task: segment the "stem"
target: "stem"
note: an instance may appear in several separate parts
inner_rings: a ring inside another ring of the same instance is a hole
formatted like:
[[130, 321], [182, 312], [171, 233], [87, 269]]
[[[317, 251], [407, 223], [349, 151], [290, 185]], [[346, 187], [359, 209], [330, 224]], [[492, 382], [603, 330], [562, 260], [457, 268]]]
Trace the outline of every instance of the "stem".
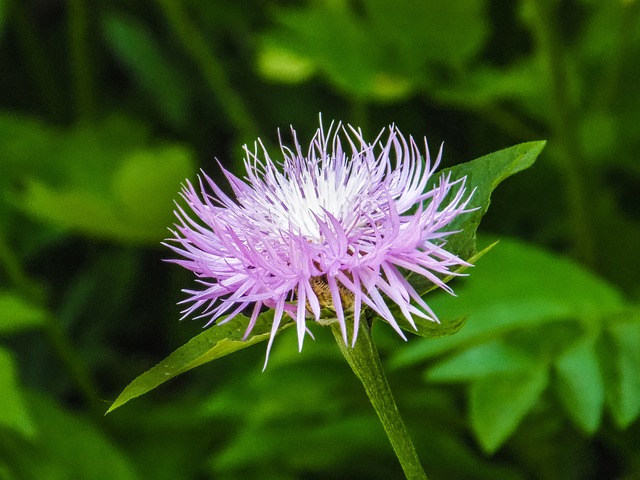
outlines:
[[370, 325], [366, 324], [360, 326], [356, 342], [353, 348], [349, 347], [344, 343], [340, 327], [337, 323], [332, 323], [331, 328], [340, 349], [353, 371], [362, 383], [369, 399], [377, 414], [386, 432], [407, 479], [412, 480], [428, 480], [406, 427], [401, 417], [384, 373], [380, 359], [371, 337]]
[[29, 14], [27, 6], [22, 0], [14, 0], [5, 7], [12, 16], [12, 22], [20, 51], [35, 91], [37, 92], [40, 100], [45, 107], [50, 118], [59, 120], [65, 110], [54, 73], [54, 69], [50, 58], [45, 52]]
[[71, 60], [71, 66], [76, 113], [78, 118], [82, 121], [92, 118], [93, 114], [92, 76], [91, 72], [90, 57], [88, 50], [88, 21], [86, 0], [68, 0], [67, 6], [68, 12], [69, 43]]
[[635, 30], [640, 12], [640, 2], [636, 1], [619, 2], [620, 16], [617, 28], [612, 28], [611, 32], [616, 32], [618, 40], [611, 52], [611, 56], [605, 67], [606, 69], [602, 76], [603, 80], [600, 87], [596, 93], [596, 100], [594, 103], [596, 107], [601, 110], [607, 110], [611, 108], [614, 101], [618, 100], [618, 96], [620, 92], [620, 79], [623, 69], [623, 65], [631, 51], [634, 39]]
[[564, 54], [564, 49], [557, 24], [557, 16], [551, 7], [549, 0], [532, 0], [532, 23], [541, 57], [546, 61], [550, 77], [549, 87], [554, 110], [552, 124], [559, 153], [558, 157], [565, 174], [567, 201], [572, 225], [575, 256], [586, 265], [593, 266], [595, 253], [593, 230], [590, 220], [590, 199], [587, 178], [588, 167], [582, 154], [578, 137], [576, 113], [570, 98], [568, 76]]
[[[80, 353], [76, 350], [66, 332], [60, 324], [59, 319], [49, 312], [45, 316], [44, 332], [51, 347], [74, 384], [92, 414], [98, 419], [103, 417], [104, 404], [98, 396], [98, 389], [92, 378], [90, 370], [86, 366]], [[45, 297], [45, 290], [35, 282], [31, 281], [20, 263], [18, 255], [12, 251], [8, 241], [0, 234], [0, 267], [4, 267], [8, 278], [14, 289], [23, 297], [35, 305], [40, 306], [44, 309]]]
[[211, 53], [207, 41], [193, 23], [186, 12], [182, 1], [158, 0], [166, 19], [174, 33], [194, 62], [200, 69], [211, 90], [216, 96], [221, 105], [228, 120], [242, 137], [249, 139], [255, 137], [259, 130], [256, 122], [251, 115], [241, 96], [233, 87], [226, 76], [219, 60]]

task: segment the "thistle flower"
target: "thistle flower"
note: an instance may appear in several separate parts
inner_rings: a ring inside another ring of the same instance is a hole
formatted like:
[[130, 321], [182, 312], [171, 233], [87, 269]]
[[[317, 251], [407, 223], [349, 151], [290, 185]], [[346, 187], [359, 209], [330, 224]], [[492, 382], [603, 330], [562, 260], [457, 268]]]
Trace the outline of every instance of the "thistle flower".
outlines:
[[221, 324], [229, 321], [246, 308], [254, 305], [244, 338], [249, 335], [263, 306], [275, 309], [267, 357], [275, 335], [285, 314], [295, 319], [300, 350], [303, 344], [309, 318], [320, 322], [323, 309], [332, 310], [339, 323], [345, 345], [349, 344], [346, 318], [353, 317], [351, 344], [355, 344], [362, 308], [368, 308], [391, 325], [403, 339], [407, 339], [386, 302], [394, 302], [414, 329], [414, 316], [437, 322], [437, 317], [404, 276], [409, 272], [422, 276], [448, 292], [453, 293], [441, 277], [454, 273], [455, 267], [470, 265], [445, 249], [446, 227], [459, 215], [469, 211], [467, 206], [472, 194], [465, 195], [465, 178], [452, 181], [449, 175], [441, 177], [435, 187], [425, 192], [427, 184], [440, 162], [442, 146], [435, 161], [431, 163], [426, 138], [424, 160], [413, 138], [406, 139], [396, 127], [390, 126], [384, 141], [382, 131], [371, 145], [365, 141], [361, 131], [352, 127], [332, 124], [325, 133], [321, 124], [305, 154], [292, 127], [293, 150], [280, 141], [283, 161], [273, 162], [261, 141], [255, 142], [253, 152], [245, 145], [246, 178], [241, 179], [222, 169], [235, 197], [228, 197], [211, 178], [203, 172], [197, 185], [187, 182], [181, 193], [192, 213], [177, 206], [178, 223], [168, 246], [183, 257], [172, 261], [194, 272], [202, 289], [183, 291], [190, 296], [182, 302], [191, 304], [183, 312], [185, 317], [200, 311], [198, 318], [206, 317]]

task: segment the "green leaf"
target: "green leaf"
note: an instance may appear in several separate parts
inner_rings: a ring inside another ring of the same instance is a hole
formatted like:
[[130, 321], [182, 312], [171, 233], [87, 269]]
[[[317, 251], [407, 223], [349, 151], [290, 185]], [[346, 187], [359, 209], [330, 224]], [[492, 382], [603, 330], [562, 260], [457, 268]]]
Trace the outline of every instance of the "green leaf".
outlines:
[[[127, 242], [159, 242], [166, 234], [166, 226], [171, 222], [172, 214], [171, 206], [181, 181], [193, 173], [194, 165], [191, 153], [177, 144], [161, 147], [132, 149], [113, 158], [108, 172], [96, 175], [97, 179], [93, 182], [83, 178], [95, 176], [82, 169], [84, 173], [76, 173], [77, 179], [70, 178], [59, 187], [37, 179], [27, 180], [23, 191], [15, 201], [15, 205], [35, 217], [64, 229], [78, 231], [84, 234]], [[86, 142], [91, 143], [91, 139], [87, 137]]]
[[600, 358], [605, 371], [606, 399], [613, 416], [615, 422], [619, 428], [626, 428], [636, 419], [640, 413], [640, 313], [635, 313], [631, 318], [620, 321], [616, 319], [607, 325], [603, 340], [604, 347]]
[[315, 68], [312, 62], [307, 58], [280, 46], [269, 39], [265, 39], [260, 46], [258, 53], [258, 69], [261, 75], [268, 80], [294, 84], [302, 83], [307, 80], [313, 75]]
[[488, 32], [485, 17], [485, 0], [450, 0], [445, 2], [404, 0], [390, 2], [383, 0], [368, 0], [362, 3], [369, 20], [367, 27], [375, 34], [379, 47], [393, 50], [397, 58], [387, 60], [394, 66], [402, 71], [417, 75], [425, 65], [451, 66], [456, 69], [461, 67], [477, 54], [482, 47]]
[[456, 333], [465, 325], [468, 318], [468, 315], [452, 319], [440, 319], [439, 323], [429, 321], [418, 317], [413, 319], [418, 330], [414, 330], [407, 322], [406, 329], [404, 322], [398, 322], [402, 328], [422, 337], [433, 338], [437, 338], [449, 336]]
[[46, 312], [40, 308], [33, 305], [24, 300], [20, 297], [7, 291], [0, 291], [0, 335], [10, 334], [24, 330], [34, 328], [41, 327], [44, 323], [46, 316]]
[[[484, 0], [453, 0], [446, 2], [417, 2], [410, 0], [399, 0], [391, 3], [383, 0], [366, 0], [354, 8], [349, 2], [334, 2], [279, 10], [276, 15], [278, 27], [263, 36], [259, 56], [262, 65], [271, 52], [277, 52], [280, 60], [292, 57], [297, 65], [310, 65], [305, 74], [312, 69], [318, 69], [332, 85], [348, 96], [386, 102], [406, 98], [420, 86], [425, 84], [442, 83], [442, 71], [461, 71], [480, 50], [489, 31], [485, 21]], [[290, 81], [306, 79], [306, 75], [287, 75], [289, 68], [283, 65], [278, 70], [282, 75], [271, 75], [272, 69], [261, 69], [274, 80]]]
[[490, 254], [482, 258], [473, 269], [471, 275], [456, 285], [456, 297], [439, 293], [429, 298], [429, 306], [438, 314], [453, 318], [472, 313], [465, 328], [455, 335], [432, 341], [420, 341], [410, 342], [393, 357], [392, 364], [396, 367], [416, 363], [454, 349], [467, 347], [515, 331], [562, 320], [597, 321], [624, 307], [622, 295], [612, 286], [566, 258], [545, 251], [539, 248], [516, 240], [503, 238]]
[[431, 381], [452, 382], [469, 381], [492, 375], [515, 373], [531, 369], [533, 361], [519, 350], [501, 341], [495, 341], [464, 350], [442, 361], [427, 371], [426, 378]]
[[520, 373], [508, 375], [496, 375], [479, 379], [471, 383], [469, 395], [471, 424], [475, 434], [484, 450], [489, 453], [495, 452], [516, 429], [525, 416], [538, 401], [548, 382], [548, 373], [546, 365], [540, 364], [534, 369], [526, 373]]
[[81, 232], [91, 236], [113, 238], [126, 241], [141, 242], [157, 241], [162, 238], [162, 233], [157, 231], [150, 231], [135, 225], [128, 225], [122, 217], [118, 215], [111, 199], [96, 192], [72, 187], [55, 189], [39, 181], [33, 180], [27, 182], [19, 204], [20, 208], [38, 219], [54, 225], [60, 228]]
[[179, 145], [170, 145], [161, 148], [147, 149], [133, 152], [125, 157], [121, 165], [114, 173], [112, 189], [118, 205], [118, 214], [129, 224], [142, 226], [151, 232], [165, 232], [173, 217], [172, 212], [172, 200], [176, 195], [182, 181], [193, 173], [194, 167], [193, 157], [190, 151]]
[[558, 379], [557, 386], [559, 395], [570, 418], [585, 432], [591, 434], [597, 430], [601, 420], [604, 405], [605, 393], [604, 382], [595, 347], [595, 340], [590, 338], [580, 340], [580, 341], [565, 351], [555, 362], [555, 366]]
[[[477, 208], [477, 210], [458, 217], [448, 227], [449, 231], [460, 231], [447, 237], [447, 250], [463, 258], [468, 258], [475, 253], [476, 232], [481, 220], [489, 206], [491, 193], [506, 178], [531, 166], [545, 146], [546, 141], [525, 142], [487, 155], [475, 160], [446, 169], [431, 179], [430, 187], [434, 186], [442, 175], [451, 174], [451, 180], [459, 179], [466, 176], [466, 186], [469, 192], [473, 189], [476, 189], [469, 204], [469, 208]], [[454, 191], [449, 195], [455, 195]]]
[[0, 398], [2, 398], [2, 408], [0, 408], [0, 426], [6, 427], [16, 431], [25, 436], [30, 437], [34, 435], [36, 431], [27, 407], [23, 401], [21, 389], [16, 378], [16, 368], [12, 357], [9, 352], [0, 348]]
[[[390, 309], [399, 326], [404, 330], [423, 337], [434, 338], [449, 336], [459, 331], [464, 325], [468, 319], [468, 315], [463, 315], [459, 317], [451, 319], [439, 319], [439, 322], [434, 322], [418, 317], [413, 318], [417, 330], [407, 321], [395, 303], [389, 306]], [[417, 291], [422, 292], [421, 297], [432, 290], [437, 289], [436, 285], [422, 277], [410, 274], [406, 277], [411, 281], [412, 285]], [[495, 242], [474, 255], [468, 259], [469, 263], [474, 264], [480, 258], [495, 246], [498, 242]], [[442, 279], [446, 283], [455, 278], [455, 275], [451, 275]], [[463, 266], [457, 269], [455, 273], [461, 273], [468, 268]]]
[[189, 103], [190, 89], [186, 87], [186, 82], [181, 70], [177, 69], [169, 62], [147, 26], [125, 15], [112, 13], [104, 16], [103, 25], [104, 34], [108, 45], [121, 62], [130, 72], [135, 80], [140, 86], [140, 90], [143, 94], [151, 97], [158, 109], [169, 122], [180, 127], [186, 122]]
[[0, 38], [2, 38], [7, 16], [8, 5], [8, 1], [6, 0], [0, 0]]
[[[146, 393], [174, 377], [199, 366], [268, 339], [271, 331], [273, 315], [273, 310], [259, 316], [254, 327], [246, 340], [242, 340], [249, 319], [241, 315], [237, 315], [234, 319], [227, 323], [210, 327], [176, 350], [157, 365], [141, 375], [128, 385], [109, 408], [108, 413], [123, 405], [129, 401]], [[293, 321], [284, 318], [277, 333], [293, 325]]]
[[[17, 472], [16, 478], [35, 479], [52, 479], [67, 480], [72, 479], [95, 480], [135, 480], [139, 478], [131, 462], [123, 451], [119, 450], [108, 437], [96, 425], [80, 415], [65, 410], [49, 398], [32, 392], [26, 396], [28, 406], [37, 430], [37, 435], [26, 443], [8, 443], [8, 452], [4, 451], [6, 462], [10, 469]], [[7, 447], [5, 442], [2, 447]]]

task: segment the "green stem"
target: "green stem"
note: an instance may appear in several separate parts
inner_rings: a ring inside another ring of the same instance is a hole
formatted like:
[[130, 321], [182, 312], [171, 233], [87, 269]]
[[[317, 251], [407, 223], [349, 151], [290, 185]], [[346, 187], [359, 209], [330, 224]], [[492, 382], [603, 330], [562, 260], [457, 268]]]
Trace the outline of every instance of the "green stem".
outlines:
[[557, 25], [557, 16], [549, 0], [532, 0], [532, 23], [541, 56], [547, 64], [550, 80], [549, 86], [552, 102], [553, 112], [552, 125], [559, 153], [558, 157], [565, 177], [569, 215], [572, 228], [575, 255], [582, 263], [592, 266], [595, 262], [594, 256], [595, 252], [593, 229], [590, 220], [591, 205], [589, 190], [587, 183], [589, 170], [582, 153], [577, 131], [577, 114], [570, 98], [568, 72], [564, 55], [564, 47], [559, 34], [560, 30]]
[[352, 349], [344, 343], [340, 327], [337, 323], [332, 323], [331, 328], [340, 349], [353, 371], [360, 380], [386, 432], [407, 479], [412, 480], [416, 479], [428, 480], [407, 429], [401, 417], [388, 383], [375, 345], [372, 340], [369, 324], [361, 325], [355, 345]]
[[50, 58], [46, 54], [28, 11], [27, 4], [21, 0], [14, 0], [4, 7], [12, 14], [11, 20], [18, 43], [18, 47], [23, 58], [33, 86], [50, 117], [55, 120], [59, 120], [64, 112], [64, 106], [54, 73], [54, 69]]
[[94, 107], [93, 103], [92, 80], [90, 57], [88, 50], [88, 20], [86, 0], [68, 0], [68, 13], [69, 43], [76, 113], [79, 120], [84, 121], [93, 117], [93, 113]]
[[611, 52], [611, 56], [604, 67], [606, 69], [602, 76], [603, 81], [600, 88], [595, 92], [596, 98], [594, 103], [595, 107], [601, 110], [607, 110], [611, 108], [614, 102], [619, 99], [620, 87], [620, 78], [623, 71], [623, 67], [628, 55], [632, 53], [632, 49], [636, 27], [640, 13], [640, 1], [624, 1], [617, 4], [620, 11], [619, 22], [616, 27], [610, 30], [616, 34], [618, 40]]
[[254, 139], [259, 131], [257, 123], [252, 117], [241, 96], [233, 87], [228, 79], [220, 62], [212, 53], [206, 40], [193, 23], [186, 12], [182, 1], [166, 0], [158, 0], [166, 19], [174, 33], [194, 62], [200, 69], [211, 90], [216, 96], [221, 105], [228, 120], [244, 139]]
[[[98, 419], [103, 418], [104, 404], [98, 396], [98, 389], [81, 355], [74, 347], [66, 332], [60, 324], [59, 319], [49, 312], [45, 317], [44, 332], [53, 350], [60, 361], [91, 412]], [[7, 240], [0, 234], [0, 267], [3, 267], [9, 280], [16, 291], [35, 305], [42, 306], [45, 302], [45, 290], [35, 282], [31, 281], [21, 265], [18, 255], [12, 250]]]

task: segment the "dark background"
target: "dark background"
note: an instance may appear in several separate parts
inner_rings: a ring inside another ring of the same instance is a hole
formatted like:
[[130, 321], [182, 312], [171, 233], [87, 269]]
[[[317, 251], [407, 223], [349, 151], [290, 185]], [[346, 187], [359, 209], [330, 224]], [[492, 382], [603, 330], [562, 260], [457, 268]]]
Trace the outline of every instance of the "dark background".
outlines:
[[432, 306], [442, 318], [471, 313], [462, 332], [444, 340], [412, 338], [405, 344], [386, 327], [374, 330], [397, 400], [431, 479], [631, 479], [640, 477], [640, 308], [640, 160], [640, 2], [615, 0], [285, 1], [174, 1], [4, 0], [0, 2], [0, 454], [0, 479], [282, 479], [399, 478], [402, 473], [361, 387], [341, 359], [329, 333], [317, 325], [300, 355], [291, 331], [277, 338], [267, 372], [261, 373], [264, 344], [202, 366], [104, 417], [113, 399], [131, 381], [202, 330], [203, 321], [179, 320], [180, 289], [192, 287], [192, 276], [164, 260], [172, 253], [160, 245], [173, 221], [172, 209], [183, 180], [194, 180], [199, 167], [220, 181], [218, 161], [241, 176], [244, 144], [261, 137], [277, 157], [278, 128], [287, 143], [290, 124], [306, 143], [318, 126], [318, 116], [359, 125], [370, 138], [393, 122], [407, 135], [428, 137], [432, 152], [445, 143], [443, 166], [451, 166], [524, 141], [549, 140], [535, 166], [500, 185], [482, 225], [480, 243], [502, 239], [465, 280], [453, 282], [458, 298], [433, 295]]

